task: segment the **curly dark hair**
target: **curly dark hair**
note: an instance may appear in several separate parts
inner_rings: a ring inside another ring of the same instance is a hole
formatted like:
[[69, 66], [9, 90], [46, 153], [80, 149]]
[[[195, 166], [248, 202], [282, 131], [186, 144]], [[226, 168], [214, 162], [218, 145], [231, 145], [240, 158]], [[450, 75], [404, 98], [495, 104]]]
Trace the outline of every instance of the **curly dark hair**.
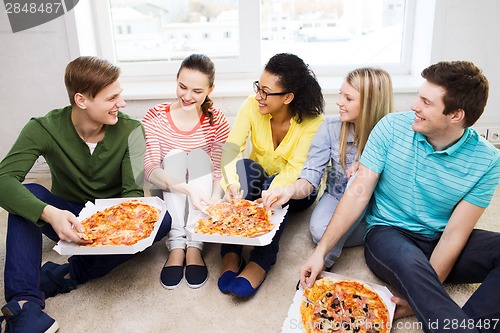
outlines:
[[283, 87], [285, 91], [290, 92], [294, 94], [294, 98], [289, 106], [293, 116], [299, 124], [306, 117], [316, 117], [324, 112], [324, 100], [320, 86], [314, 73], [303, 60], [294, 54], [284, 53], [273, 55], [263, 69], [271, 74], [278, 76], [279, 79], [278, 84]]
[[445, 89], [446, 91], [443, 100], [445, 107], [443, 114], [449, 114], [459, 109], [465, 110], [465, 127], [471, 127], [479, 118], [483, 112], [487, 102], [489, 90], [489, 85], [488, 81], [479, 68], [471, 62], [467, 61], [443, 61], [432, 65], [423, 70], [421, 74], [426, 80]]

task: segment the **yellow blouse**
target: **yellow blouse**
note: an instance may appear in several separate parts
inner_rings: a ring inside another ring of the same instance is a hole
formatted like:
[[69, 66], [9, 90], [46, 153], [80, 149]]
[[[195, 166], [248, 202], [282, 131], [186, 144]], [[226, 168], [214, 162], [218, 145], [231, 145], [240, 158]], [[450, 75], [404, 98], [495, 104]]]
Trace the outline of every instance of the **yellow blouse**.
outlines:
[[299, 175], [306, 159], [311, 141], [317, 130], [324, 120], [323, 116], [312, 118], [304, 118], [300, 124], [293, 119], [290, 120], [290, 128], [278, 147], [274, 150], [270, 120], [272, 116], [268, 114], [260, 115], [258, 104], [253, 95], [249, 96], [241, 107], [223, 149], [222, 158], [222, 168], [223, 176], [220, 184], [225, 191], [230, 184], [236, 184], [240, 185], [238, 176], [236, 172], [236, 163], [246, 148], [246, 144], [249, 134], [252, 148], [250, 159], [260, 164], [269, 176], [277, 174], [269, 187], [284, 187], [294, 183]]

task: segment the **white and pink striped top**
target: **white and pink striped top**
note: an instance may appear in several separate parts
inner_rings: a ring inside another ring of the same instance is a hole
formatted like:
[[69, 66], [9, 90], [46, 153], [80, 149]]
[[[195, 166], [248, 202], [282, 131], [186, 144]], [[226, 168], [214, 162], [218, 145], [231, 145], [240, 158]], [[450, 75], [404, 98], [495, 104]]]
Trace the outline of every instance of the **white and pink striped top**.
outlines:
[[197, 148], [203, 149], [210, 157], [212, 161], [214, 169], [214, 180], [218, 181], [221, 177], [220, 162], [221, 164], [222, 147], [228, 136], [230, 128], [229, 123], [223, 112], [218, 109], [212, 108], [210, 110], [213, 115], [213, 124], [211, 125], [208, 117], [202, 114], [199, 122], [191, 131], [183, 131], [177, 128], [173, 122], [170, 113], [170, 104], [164, 103], [148, 110], [142, 120], [145, 131], [146, 139], [146, 152], [144, 162], [146, 180], [149, 180], [151, 174], [155, 169], [160, 168], [163, 160], [167, 153], [173, 149], [180, 149], [189, 152]]

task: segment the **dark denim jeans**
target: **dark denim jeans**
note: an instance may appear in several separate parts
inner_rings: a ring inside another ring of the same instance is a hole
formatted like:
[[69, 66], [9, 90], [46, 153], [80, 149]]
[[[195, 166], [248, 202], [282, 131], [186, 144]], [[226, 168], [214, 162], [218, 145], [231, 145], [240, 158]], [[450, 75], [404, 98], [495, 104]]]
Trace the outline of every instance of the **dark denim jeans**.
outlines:
[[[276, 263], [277, 255], [279, 251], [279, 241], [287, 222], [289, 213], [298, 212], [306, 209], [312, 205], [316, 198], [317, 194], [315, 193], [305, 198], [298, 200], [290, 200], [288, 204], [288, 212], [276, 233], [271, 243], [265, 246], [255, 246], [251, 252], [249, 260], [255, 262], [267, 272]], [[244, 159], [237, 162], [237, 169], [245, 199], [250, 200], [260, 199], [262, 191], [268, 189], [272, 181], [276, 175], [268, 176], [260, 165], [252, 160], [248, 159]], [[241, 255], [243, 247], [242, 245], [224, 244], [221, 247], [221, 256], [231, 252]]]
[[[45, 307], [45, 298], [43, 292], [39, 290], [40, 270], [42, 255], [42, 233], [54, 241], [60, 240], [49, 223], [40, 227], [18, 215], [9, 214], [6, 244], [6, 258], [4, 276], [5, 298], [8, 303], [11, 299], [33, 301]], [[70, 276], [80, 284], [84, 283], [89, 280], [103, 276], [122, 263], [134, 257], [136, 254], [125, 255], [77, 255], [69, 257], [70, 267]], [[77, 216], [84, 206], [81, 204], [73, 203], [55, 195], [39, 184], [26, 184], [26, 188], [41, 200], [57, 208], [70, 211]], [[169, 233], [171, 222], [170, 214], [166, 214], [154, 241], [159, 241]]]
[[500, 233], [491, 232], [477, 229], [472, 232], [467, 243], [445, 282], [456, 283], [482, 283], [462, 308], [454, 302], [445, 290], [437, 275], [428, 261], [440, 237], [428, 238], [399, 228], [378, 226], [369, 231], [365, 240], [365, 256], [367, 264], [376, 275], [396, 289], [410, 304], [417, 318], [422, 324], [425, 332], [500, 332], [500, 293], [498, 289], [500, 285]]

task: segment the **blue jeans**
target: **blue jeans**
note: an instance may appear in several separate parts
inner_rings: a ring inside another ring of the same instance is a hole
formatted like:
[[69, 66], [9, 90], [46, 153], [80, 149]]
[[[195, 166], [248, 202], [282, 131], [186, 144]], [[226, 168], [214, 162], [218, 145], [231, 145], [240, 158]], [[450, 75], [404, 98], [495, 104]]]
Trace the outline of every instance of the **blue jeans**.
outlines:
[[[476, 229], [472, 232], [467, 243], [446, 280], [451, 283], [481, 283], [480, 287], [473, 294], [462, 308], [455, 303], [447, 293], [434, 270], [430, 264], [429, 259], [441, 236], [430, 238], [395, 227], [377, 226], [368, 231], [365, 241], [365, 258], [368, 265], [375, 274], [396, 289], [410, 304], [417, 318], [423, 325], [424, 332], [500, 332], [500, 322], [494, 320], [500, 320], [500, 293], [498, 289], [500, 285], [500, 233]], [[459, 326], [452, 326], [455, 322]], [[491, 325], [485, 325], [488, 321]]]
[[[317, 244], [321, 239], [325, 231], [329, 224], [330, 220], [336, 209], [340, 199], [327, 192], [325, 192], [319, 200], [311, 215], [309, 229], [314, 243]], [[364, 238], [366, 231], [366, 223], [364, 219], [364, 212], [348, 231], [341, 238], [327, 255], [325, 258], [325, 267], [331, 267], [335, 261], [341, 254], [344, 247], [352, 247], [362, 245], [364, 242]]]
[[[267, 272], [276, 263], [277, 255], [279, 251], [279, 240], [288, 220], [288, 213], [298, 212], [306, 209], [312, 205], [316, 198], [316, 193], [303, 199], [297, 200], [290, 200], [288, 204], [288, 212], [272, 240], [271, 244], [264, 246], [255, 246], [251, 252], [249, 260], [255, 262]], [[259, 164], [249, 159], [244, 159], [237, 162], [237, 169], [245, 199], [250, 200], [255, 200], [261, 197], [261, 192], [268, 189], [272, 181], [276, 175], [269, 177]], [[228, 253], [234, 253], [241, 255], [244, 246], [229, 244], [221, 244], [221, 257]]]
[[[5, 298], [7, 302], [14, 299], [34, 301], [44, 308], [45, 304], [45, 296], [39, 288], [41, 262], [42, 258], [42, 233], [56, 242], [60, 239], [48, 223], [41, 227], [18, 215], [9, 214], [6, 244], [6, 258], [4, 276]], [[71, 278], [81, 284], [89, 280], [103, 276], [122, 263], [134, 257], [137, 254], [128, 254], [124, 255], [74, 255], [69, 258]], [[84, 206], [83, 204], [73, 203], [55, 195], [39, 184], [26, 184], [26, 188], [42, 201], [60, 209], [67, 210], [77, 216]], [[154, 241], [159, 241], [169, 233], [171, 222], [170, 214], [166, 214]]]

